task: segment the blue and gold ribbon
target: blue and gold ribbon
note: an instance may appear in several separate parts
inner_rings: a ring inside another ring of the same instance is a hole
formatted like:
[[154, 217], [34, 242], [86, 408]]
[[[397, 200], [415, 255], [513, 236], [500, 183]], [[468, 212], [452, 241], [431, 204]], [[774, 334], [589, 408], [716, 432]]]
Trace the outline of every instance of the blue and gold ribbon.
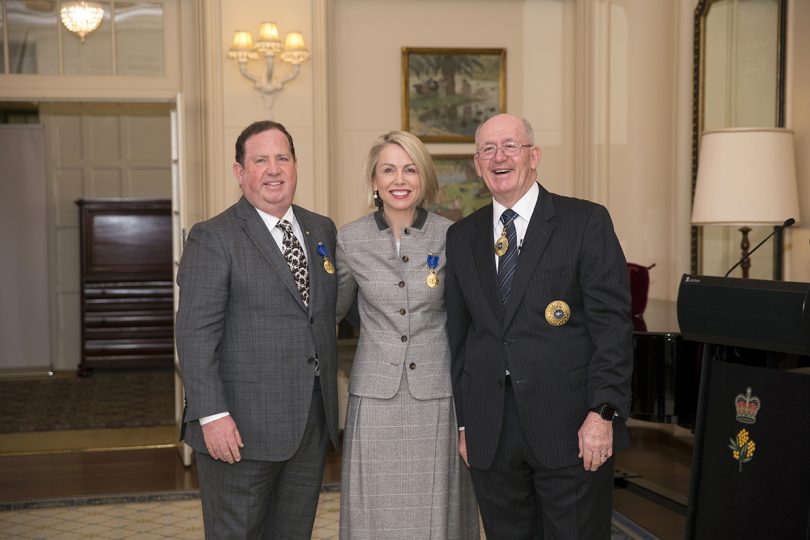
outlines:
[[427, 264], [429, 271], [426, 280], [428, 287], [433, 288], [438, 287], [439, 283], [439, 279], [436, 273], [436, 270], [438, 266], [439, 256], [431, 253], [427, 254]]
[[328, 251], [325, 245], [321, 241], [317, 245], [317, 251], [319, 255], [323, 257], [323, 266], [326, 272], [330, 274], [334, 274], [335, 268], [332, 262], [330, 261]]

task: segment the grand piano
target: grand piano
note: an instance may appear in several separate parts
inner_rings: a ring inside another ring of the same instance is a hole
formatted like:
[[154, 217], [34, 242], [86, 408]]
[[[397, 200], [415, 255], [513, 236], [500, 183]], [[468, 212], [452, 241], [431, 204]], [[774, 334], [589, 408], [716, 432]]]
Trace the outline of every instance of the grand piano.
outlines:
[[683, 339], [678, 324], [676, 302], [654, 299], [649, 299], [642, 315], [633, 317], [634, 329], [633, 347], [634, 367], [632, 386], [631, 418], [646, 421], [673, 424], [689, 429], [694, 427], [700, 375], [701, 345], [696, 342]]
[[[678, 322], [676, 302], [656, 299], [645, 300], [634, 305], [634, 312], [642, 314], [633, 317], [634, 330], [633, 343], [634, 365], [630, 414], [632, 419], [677, 425], [692, 431], [695, 424], [700, 376], [702, 347], [700, 343], [683, 338]], [[649, 480], [630, 467], [615, 469], [614, 483], [616, 487], [625, 489], [682, 515], [687, 515], [688, 501], [686, 495], [678, 493]]]

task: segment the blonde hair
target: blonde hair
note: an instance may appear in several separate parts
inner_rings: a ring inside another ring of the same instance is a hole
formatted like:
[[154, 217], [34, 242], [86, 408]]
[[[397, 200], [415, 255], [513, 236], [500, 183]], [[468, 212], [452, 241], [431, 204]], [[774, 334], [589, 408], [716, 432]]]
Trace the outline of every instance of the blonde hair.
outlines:
[[374, 175], [381, 151], [386, 145], [395, 144], [401, 147], [411, 158], [419, 174], [421, 183], [421, 194], [416, 206], [422, 206], [424, 202], [433, 203], [438, 193], [438, 184], [436, 172], [429, 152], [422, 142], [411, 133], [402, 131], [391, 131], [377, 138], [372, 145], [363, 165], [363, 177], [367, 183], [369, 200], [373, 200], [373, 183]]

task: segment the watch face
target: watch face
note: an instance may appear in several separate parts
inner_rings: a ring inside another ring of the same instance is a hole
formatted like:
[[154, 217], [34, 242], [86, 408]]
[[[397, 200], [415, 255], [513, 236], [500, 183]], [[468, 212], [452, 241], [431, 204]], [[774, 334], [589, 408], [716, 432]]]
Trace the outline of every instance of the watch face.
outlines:
[[608, 405], [603, 405], [600, 409], [599, 414], [604, 420], [608, 420], [612, 421], [616, 415], [617, 412], [615, 408]]

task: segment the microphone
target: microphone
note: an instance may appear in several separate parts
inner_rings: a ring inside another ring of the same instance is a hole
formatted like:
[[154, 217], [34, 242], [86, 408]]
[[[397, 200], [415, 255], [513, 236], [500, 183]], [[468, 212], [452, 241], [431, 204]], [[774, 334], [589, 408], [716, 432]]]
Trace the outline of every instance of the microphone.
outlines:
[[727, 271], [724, 277], [728, 277], [731, 272], [735, 269], [747, 259], [761, 246], [768, 240], [777, 233], [786, 228], [790, 227], [795, 224], [796, 220], [793, 218], [789, 218], [782, 223], [778, 226], [743, 257]]

